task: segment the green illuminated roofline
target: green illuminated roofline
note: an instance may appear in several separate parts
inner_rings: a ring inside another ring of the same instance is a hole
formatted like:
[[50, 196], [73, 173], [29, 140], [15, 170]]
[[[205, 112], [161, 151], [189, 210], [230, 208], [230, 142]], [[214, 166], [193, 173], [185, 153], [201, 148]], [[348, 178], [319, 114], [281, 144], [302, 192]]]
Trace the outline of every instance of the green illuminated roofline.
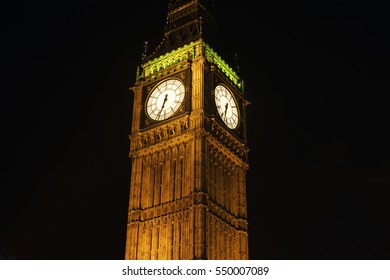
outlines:
[[216, 66], [216, 68], [220, 71], [236, 86], [243, 92], [243, 81], [238, 75], [216, 52], [207, 44], [201, 39], [190, 43], [172, 51], [148, 61], [142, 64], [143, 72], [139, 75], [137, 75], [137, 82], [142, 78], [148, 78], [149, 76], [152, 78], [157, 75], [158, 72], [172, 66], [180, 63], [189, 59], [193, 59], [202, 55], [207, 61]]

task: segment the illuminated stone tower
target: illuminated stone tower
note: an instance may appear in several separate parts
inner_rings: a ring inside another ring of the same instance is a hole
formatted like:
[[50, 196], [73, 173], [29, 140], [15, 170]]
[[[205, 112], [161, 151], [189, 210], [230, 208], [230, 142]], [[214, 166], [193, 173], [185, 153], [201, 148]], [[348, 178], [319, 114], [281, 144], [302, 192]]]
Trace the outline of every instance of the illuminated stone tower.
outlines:
[[168, 11], [164, 37], [155, 50], [151, 54], [144, 53], [134, 86], [130, 88], [134, 95], [134, 102], [130, 143], [130, 156], [132, 164], [125, 259], [248, 259], [248, 233], [246, 195], [246, 172], [248, 168], [247, 158], [246, 123], [245, 107], [248, 103], [244, 98], [244, 90], [243, 81], [238, 74], [216, 51], [217, 44], [213, 0], [170, 0], [168, 6]]

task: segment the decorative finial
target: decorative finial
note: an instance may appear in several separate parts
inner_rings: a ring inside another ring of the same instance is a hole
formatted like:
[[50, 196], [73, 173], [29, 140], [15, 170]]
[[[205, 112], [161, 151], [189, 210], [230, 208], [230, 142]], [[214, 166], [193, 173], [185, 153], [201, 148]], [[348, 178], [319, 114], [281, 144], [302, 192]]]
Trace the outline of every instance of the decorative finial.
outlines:
[[200, 31], [200, 36], [202, 36], [202, 30], [203, 22], [202, 17], [199, 17], [200, 26], [199, 33]]
[[234, 58], [236, 70], [239, 75], [240, 70], [239, 72], [239, 60], [238, 55], [239, 54], [235, 53], [235, 58]]
[[136, 81], [139, 81], [140, 77], [140, 67], [138, 66], [136, 70]]
[[142, 55], [142, 61], [147, 55], [148, 47], [148, 43], [149, 42], [145, 41], [144, 46], [144, 51]]

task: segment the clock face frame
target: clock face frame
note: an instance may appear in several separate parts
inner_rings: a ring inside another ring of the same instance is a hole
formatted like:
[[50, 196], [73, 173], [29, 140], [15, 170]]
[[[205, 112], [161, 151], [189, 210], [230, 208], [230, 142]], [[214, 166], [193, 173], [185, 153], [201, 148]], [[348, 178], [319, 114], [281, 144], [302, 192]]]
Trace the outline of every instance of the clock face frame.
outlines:
[[218, 113], [224, 123], [226, 124], [228, 128], [232, 129], [236, 129], [239, 124], [239, 120], [240, 116], [239, 115], [238, 104], [234, 96], [228, 88], [223, 85], [217, 85], [214, 92], [215, 98], [215, 102]]
[[151, 92], [147, 98], [146, 105], [146, 113], [148, 117], [156, 121], [161, 121], [166, 119], [174, 115], [178, 110], [183, 102], [185, 94], [185, 90], [184, 83], [178, 79], [173, 78], [162, 81], [158, 84]]

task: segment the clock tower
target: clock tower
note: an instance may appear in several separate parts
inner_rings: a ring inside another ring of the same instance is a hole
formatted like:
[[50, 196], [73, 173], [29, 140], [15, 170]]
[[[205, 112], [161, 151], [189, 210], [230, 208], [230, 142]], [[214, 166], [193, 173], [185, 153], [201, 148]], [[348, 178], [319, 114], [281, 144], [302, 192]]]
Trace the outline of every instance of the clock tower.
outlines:
[[169, 0], [167, 18], [163, 40], [150, 54], [146, 49], [142, 59], [141, 66], [137, 71], [135, 83], [130, 89], [134, 94], [133, 112], [130, 139], [131, 176], [125, 259], [151, 260], [208, 259], [248, 259], [248, 232], [246, 194], [246, 173], [248, 169], [245, 107], [249, 103], [244, 96], [244, 84], [239, 75], [219, 54], [213, 0]]

